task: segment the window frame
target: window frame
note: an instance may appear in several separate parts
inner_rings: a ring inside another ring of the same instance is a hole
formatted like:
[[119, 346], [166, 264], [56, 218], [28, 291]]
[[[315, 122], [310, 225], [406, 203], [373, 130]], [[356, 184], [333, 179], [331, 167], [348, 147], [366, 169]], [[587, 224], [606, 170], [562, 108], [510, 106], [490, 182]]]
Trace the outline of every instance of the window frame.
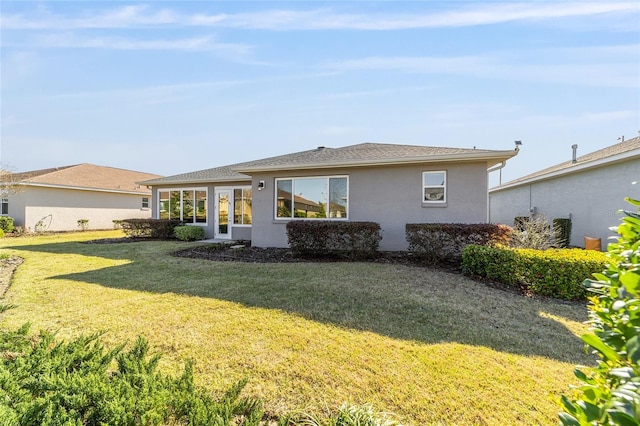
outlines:
[[144, 210], [149, 210], [150, 206], [150, 197], [142, 197], [141, 205], [141, 209]]
[[[165, 192], [169, 193], [169, 202], [171, 202], [171, 192], [179, 192], [180, 196], [180, 215], [179, 220], [187, 225], [208, 226], [210, 216], [208, 187], [170, 187], [168, 188], [158, 188], [157, 193], [157, 212], [155, 216], [158, 220], [160, 218], [161, 208], [161, 200], [160, 193]], [[183, 191], [191, 191], [193, 197], [191, 200], [194, 213], [192, 220], [188, 222], [184, 221], [183, 213], [184, 213]], [[206, 217], [205, 222], [197, 222], [197, 214], [195, 214], [197, 207], [197, 192], [205, 192], [205, 199]], [[171, 207], [168, 208], [169, 215], [168, 219], [172, 219], [171, 214]]]
[[245, 191], [249, 190], [252, 192], [251, 197], [252, 202], [253, 200], [253, 190], [252, 186], [248, 185], [249, 186], [244, 186], [232, 187], [231, 190], [233, 213], [234, 214], [230, 215], [232, 220], [230, 222], [232, 226], [239, 227], [251, 227], [253, 223], [253, 206], [251, 209], [251, 223], [247, 224], [243, 223], [237, 223], [235, 220], [235, 207], [236, 203], [235, 190], [242, 190], [242, 197], [239, 199], [242, 204], [242, 211], [243, 211], [242, 215], [244, 218], [244, 204], [245, 196], [244, 198]]
[[[310, 176], [298, 176], [275, 178], [274, 183], [273, 206], [273, 218], [277, 221], [303, 220], [320, 221], [350, 221], [350, 194], [349, 175], [323, 175], [319, 176], [314, 175]], [[291, 212], [292, 216], [288, 217], [278, 217], [278, 182], [288, 180], [292, 181], [292, 194], [295, 198], [295, 179], [326, 179], [327, 191], [327, 206], [326, 211], [327, 217], [321, 218], [316, 217], [312, 218], [297, 217], [293, 216], [295, 211], [295, 199], [291, 199], [294, 204]], [[329, 217], [331, 211], [329, 207], [331, 201], [330, 196], [331, 192], [330, 185], [330, 179], [346, 179], [346, 217]]]
[[[448, 201], [448, 197], [447, 190], [448, 185], [447, 170], [429, 170], [427, 171], [423, 171], [421, 175], [422, 180], [421, 183], [421, 200], [424, 205], [446, 205]], [[425, 191], [429, 188], [443, 188], [443, 200], [427, 200], [425, 195]], [[427, 185], [425, 182], [425, 177], [430, 174], [443, 174], [444, 177], [442, 185]]]
[[[2, 197], [0, 200], [0, 216], [9, 216], [9, 198], [7, 197]], [[3, 212], [6, 208], [6, 213], [3, 213]]]

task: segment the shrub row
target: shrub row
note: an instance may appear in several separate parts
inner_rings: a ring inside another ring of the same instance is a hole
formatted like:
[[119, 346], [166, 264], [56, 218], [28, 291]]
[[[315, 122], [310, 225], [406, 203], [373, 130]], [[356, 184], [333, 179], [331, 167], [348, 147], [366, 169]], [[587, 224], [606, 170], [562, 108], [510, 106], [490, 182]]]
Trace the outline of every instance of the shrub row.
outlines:
[[507, 225], [481, 224], [470, 224], [429, 223], [425, 224], [406, 224], [406, 238], [409, 244], [408, 250], [415, 257], [423, 260], [440, 262], [444, 261], [457, 262], [461, 260], [463, 248], [470, 244], [487, 245], [508, 244], [512, 230]]
[[606, 268], [608, 258], [604, 253], [577, 249], [555, 249], [543, 250], [498, 248], [475, 245], [469, 245], [463, 250], [462, 261], [462, 269], [465, 274], [481, 276], [507, 284], [525, 288], [535, 294], [570, 300], [584, 299], [586, 295], [586, 290], [582, 284], [584, 280], [590, 278], [593, 273], [599, 272]]
[[143, 238], [169, 239], [174, 237], [174, 228], [180, 224], [179, 220], [161, 219], [139, 219], [130, 219], [122, 220], [121, 225], [123, 231], [128, 237]]
[[205, 232], [203, 227], [197, 226], [192, 226], [184, 225], [182, 226], [176, 226], [174, 229], [174, 234], [177, 239], [183, 241], [190, 241], [201, 240], [205, 238]]
[[377, 252], [381, 238], [379, 224], [372, 222], [348, 222], [326, 221], [289, 221], [286, 227], [288, 241], [293, 255], [301, 257], [316, 257], [331, 256], [355, 259], [374, 257]]

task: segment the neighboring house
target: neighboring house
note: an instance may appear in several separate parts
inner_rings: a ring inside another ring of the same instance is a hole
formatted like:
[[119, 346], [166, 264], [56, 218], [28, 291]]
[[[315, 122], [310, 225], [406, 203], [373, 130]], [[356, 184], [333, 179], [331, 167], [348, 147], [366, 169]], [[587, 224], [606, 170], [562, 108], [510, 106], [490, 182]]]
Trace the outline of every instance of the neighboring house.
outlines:
[[30, 231], [66, 231], [79, 229], [78, 220], [87, 219], [89, 229], [108, 229], [114, 227], [114, 220], [133, 218], [151, 218], [150, 198], [152, 193], [148, 188], [135, 182], [161, 177], [158, 175], [89, 164], [80, 164], [69, 166], [11, 174], [4, 176], [14, 190], [2, 200], [0, 214], [13, 217], [16, 226], [21, 226]]
[[602, 239], [602, 250], [606, 249], [607, 239], [614, 234], [608, 227], [617, 226], [621, 216], [616, 212], [620, 209], [634, 209], [631, 205], [624, 201], [625, 196], [640, 199], [640, 185], [632, 185], [633, 181], [640, 181], [640, 136], [579, 157], [576, 155], [577, 145], [573, 146], [574, 150], [573, 159], [490, 189], [490, 222], [512, 225], [516, 216], [530, 216], [530, 214], [543, 214], [551, 220], [555, 218], [572, 218], [572, 245], [584, 247], [584, 235]]
[[203, 226], [208, 238], [251, 240], [255, 247], [287, 247], [286, 223], [295, 220], [372, 221], [381, 224], [383, 238], [380, 245], [383, 250], [406, 250], [405, 223], [446, 222], [471, 223], [487, 222], [488, 169], [504, 163], [517, 154], [517, 150], [502, 151], [365, 143], [341, 148], [319, 148], [307, 151], [139, 182], [152, 188], [153, 216], [157, 218], [178, 218], [195, 226]]

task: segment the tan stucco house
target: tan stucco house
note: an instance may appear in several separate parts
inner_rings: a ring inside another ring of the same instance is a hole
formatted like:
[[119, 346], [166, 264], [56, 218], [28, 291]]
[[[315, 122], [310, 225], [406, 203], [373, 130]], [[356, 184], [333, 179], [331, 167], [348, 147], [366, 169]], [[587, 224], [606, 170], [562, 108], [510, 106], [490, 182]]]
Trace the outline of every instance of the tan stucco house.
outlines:
[[549, 219], [558, 218], [572, 218], [572, 245], [584, 247], [584, 235], [601, 239], [601, 248], [605, 250], [608, 238], [615, 234], [608, 228], [617, 226], [621, 217], [617, 211], [621, 209], [632, 209], [632, 206], [624, 201], [625, 197], [640, 199], [640, 185], [632, 185], [640, 179], [640, 136], [582, 156], [577, 155], [578, 145], [573, 145], [573, 151], [567, 150], [569, 160], [490, 189], [490, 222], [512, 225], [515, 217], [542, 214]]
[[503, 166], [506, 161], [517, 154], [517, 149], [507, 151], [365, 143], [339, 148], [320, 147], [316, 149], [145, 181], [139, 184], [151, 186], [153, 218], [178, 218], [195, 226], [203, 226], [208, 238], [251, 240], [255, 247], [284, 247], [288, 246], [285, 225], [290, 220], [373, 221], [381, 225], [383, 238], [379, 246], [384, 250], [406, 250], [405, 223], [429, 222], [479, 223], [488, 221], [488, 173], [491, 168]]
[[2, 199], [0, 214], [13, 217], [16, 226], [21, 226], [28, 231], [66, 231], [79, 229], [78, 220], [84, 219], [88, 220], [88, 229], [109, 229], [114, 227], [114, 221], [130, 218], [151, 218], [151, 192], [145, 185], [140, 185], [137, 181], [159, 178], [159, 175], [88, 164], [78, 164], [69, 166], [3, 175], [4, 185], [12, 189]]

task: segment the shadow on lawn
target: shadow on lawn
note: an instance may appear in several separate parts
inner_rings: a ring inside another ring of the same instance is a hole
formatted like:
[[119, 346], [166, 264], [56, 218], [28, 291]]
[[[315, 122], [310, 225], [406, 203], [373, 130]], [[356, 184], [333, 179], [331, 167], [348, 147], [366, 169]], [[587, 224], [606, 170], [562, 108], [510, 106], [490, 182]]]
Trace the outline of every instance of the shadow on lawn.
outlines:
[[245, 306], [282, 310], [311, 320], [353, 329], [369, 331], [394, 338], [429, 343], [453, 342], [488, 347], [498, 351], [530, 356], [541, 356], [571, 363], [588, 363], [593, 360], [584, 354], [582, 341], [563, 325], [561, 321], [583, 322], [587, 319], [585, 303], [570, 303], [548, 299], [528, 299], [514, 292], [489, 287], [456, 274], [421, 267], [359, 263], [318, 263], [260, 264], [221, 262], [173, 257], [169, 253], [181, 247], [179, 243], [138, 243], [103, 244], [63, 243], [6, 247], [10, 249], [61, 254], [68, 253], [116, 259], [128, 259], [132, 263], [79, 273], [48, 277], [97, 284], [107, 287], [158, 293], [171, 293], [212, 298], [238, 303]]

